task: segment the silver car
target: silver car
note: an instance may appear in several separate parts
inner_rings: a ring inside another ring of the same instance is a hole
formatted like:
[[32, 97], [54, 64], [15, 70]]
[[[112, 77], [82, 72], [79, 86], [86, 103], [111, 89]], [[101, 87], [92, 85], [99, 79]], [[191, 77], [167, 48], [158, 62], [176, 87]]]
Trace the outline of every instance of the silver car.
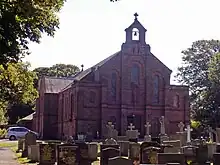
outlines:
[[28, 132], [33, 132], [38, 138], [38, 134], [36, 132], [32, 131], [25, 127], [9, 127], [7, 131], [6, 138], [8, 138], [10, 140], [16, 140], [20, 138], [24, 138], [25, 136]]

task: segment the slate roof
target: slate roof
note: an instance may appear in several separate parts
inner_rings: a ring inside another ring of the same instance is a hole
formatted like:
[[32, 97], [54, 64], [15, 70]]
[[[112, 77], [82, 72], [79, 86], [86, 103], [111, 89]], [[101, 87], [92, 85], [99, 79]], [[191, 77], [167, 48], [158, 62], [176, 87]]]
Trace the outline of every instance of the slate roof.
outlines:
[[93, 66], [92, 67], [80, 72], [76, 73], [73, 77], [69, 78], [65, 78], [49, 77], [44, 77], [45, 87], [45, 93], [58, 93], [71, 87], [71, 86], [74, 82], [74, 80], [80, 81], [81, 80], [85, 77], [92, 72], [92, 68], [94, 68], [94, 70], [97, 70], [97, 67], [101, 67], [102, 66], [111, 59], [116, 56], [121, 52], [119, 51], [114, 54], [110, 56]]
[[73, 82], [74, 78], [64, 78], [48, 77], [44, 77], [45, 88], [44, 93], [57, 93], [61, 92], [61, 90]]

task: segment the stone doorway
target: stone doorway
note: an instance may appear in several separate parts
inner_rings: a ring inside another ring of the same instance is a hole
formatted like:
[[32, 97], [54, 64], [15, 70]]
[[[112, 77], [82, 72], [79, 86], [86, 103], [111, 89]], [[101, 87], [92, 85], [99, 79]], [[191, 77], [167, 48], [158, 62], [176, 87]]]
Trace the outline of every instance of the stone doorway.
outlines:
[[151, 136], [154, 137], [158, 137], [160, 133], [160, 125], [159, 118], [153, 118], [151, 122]]
[[141, 134], [141, 122], [142, 120], [141, 115], [136, 115], [132, 114], [132, 115], [127, 116], [127, 126], [129, 126], [131, 122], [135, 127], [135, 129], [137, 129]]

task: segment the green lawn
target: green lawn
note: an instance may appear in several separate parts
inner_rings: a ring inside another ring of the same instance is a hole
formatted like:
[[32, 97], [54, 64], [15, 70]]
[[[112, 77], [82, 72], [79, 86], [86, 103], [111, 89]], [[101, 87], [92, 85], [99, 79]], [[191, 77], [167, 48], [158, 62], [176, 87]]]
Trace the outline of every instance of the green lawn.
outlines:
[[8, 148], [17, 147], [17, 141], [13, 141], [15, 142], [0, 142], [0, 148]]

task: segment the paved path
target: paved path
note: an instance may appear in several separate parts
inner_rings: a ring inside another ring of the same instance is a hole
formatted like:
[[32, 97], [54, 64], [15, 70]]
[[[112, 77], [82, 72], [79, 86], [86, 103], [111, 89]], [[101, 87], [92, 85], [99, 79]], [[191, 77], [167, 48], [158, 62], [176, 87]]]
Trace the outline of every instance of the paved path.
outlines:
[[14, 159], [16, 158], [14, 154], [10, 149], [11, 148], [0, 148], [0, 165], [19, 165], [19, 163]]

